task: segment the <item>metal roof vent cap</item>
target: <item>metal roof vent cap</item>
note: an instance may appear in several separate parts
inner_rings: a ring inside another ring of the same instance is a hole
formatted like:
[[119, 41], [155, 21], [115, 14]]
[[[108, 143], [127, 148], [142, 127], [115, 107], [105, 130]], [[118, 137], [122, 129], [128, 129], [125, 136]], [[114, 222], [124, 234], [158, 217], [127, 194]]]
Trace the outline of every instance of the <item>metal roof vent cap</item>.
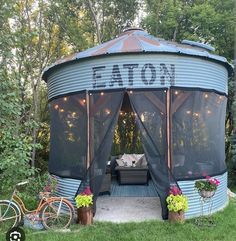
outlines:
[[141, 31], [146, 31], [144, 29], [136, 27], [126, 27], [125, 29], [124, 27], [123, 33], [130, 31], [136, 31], [134, 30]]
[[209, 51], [215, 51], [215, 48], [210, 45], [198, 42], [187, 40], [182, 40], [182, 42], [180, 43], [189, 45], [193, 46], [198, 47], [205, 49]]

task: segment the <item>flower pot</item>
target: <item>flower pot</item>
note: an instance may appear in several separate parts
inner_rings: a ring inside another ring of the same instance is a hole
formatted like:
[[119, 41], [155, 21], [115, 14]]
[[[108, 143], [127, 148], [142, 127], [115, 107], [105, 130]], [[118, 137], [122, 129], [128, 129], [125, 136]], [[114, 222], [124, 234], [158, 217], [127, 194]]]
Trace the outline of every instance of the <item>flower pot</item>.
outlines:
[[169, 222], [175, 223], [176, 222], [180, 223], [184, 223], [184, 211], [172, 212], [174, 211], [169, 211], [169, 213], [168, 218]]
[[93, 215], [92, 206], [88, 207], [82, 207], [77, 209], [77, 213], [78, 215], [77, 219], [77, 223], [84, 225], [89, 225], [93, 223]]
[[215, 192], [216, 191], [211, 191], [201, 190], [200, 192], [200, 196], [204, 198], [210, 198], [214, 196]]

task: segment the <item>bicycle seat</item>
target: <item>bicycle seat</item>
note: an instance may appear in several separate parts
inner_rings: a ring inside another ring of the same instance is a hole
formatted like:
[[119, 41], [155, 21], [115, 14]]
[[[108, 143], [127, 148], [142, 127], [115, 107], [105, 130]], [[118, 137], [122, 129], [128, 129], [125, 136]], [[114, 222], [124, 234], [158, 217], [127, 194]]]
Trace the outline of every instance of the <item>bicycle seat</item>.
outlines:
[[28, 184], [30, 182], [28, 181], [22, 181], [24, 182], [22, 182], [16, 184], [17, 188], [18, 186], [22, 186]]

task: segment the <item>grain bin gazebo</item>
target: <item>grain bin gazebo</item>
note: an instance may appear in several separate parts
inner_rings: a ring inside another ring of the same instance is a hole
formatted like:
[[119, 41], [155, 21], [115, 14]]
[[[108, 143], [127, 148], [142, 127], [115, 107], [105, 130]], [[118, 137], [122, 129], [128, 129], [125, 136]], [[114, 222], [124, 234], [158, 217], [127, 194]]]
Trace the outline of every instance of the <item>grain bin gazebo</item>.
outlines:
[[98, 195], [105, 172], [107, 162], [110, 154], [114, 130], [124, 98], [129, 99], [141, 134], [143, 147], [148, 163], [148, 167], [162, 204], [162, 218], [167, 219], [165, 199], [171, 183], [177, 183], [188, 197], [189, 201], [189, 210], [185, 217], [191, 217], [199, 215], [201, 211], [198, 194], [194, 189], [194, 183], [196, 179], [204, 178], [206, 175], [215, 176], [220, 180], [221, 184], [215, 194], [212, 211], [217, 211], [227, 204], [227, 171], [225, 161], [225, 117], [227, 97], [227, 79], [232, 69], [225, 58], [211, 53], [215, 50], [210, 46], [186, 40], [180, 44], [163, 40], [150, 35], [141, 29], [127, 29], [117, 38], [82, 52], [74, 54], [57, 62], [46, 69], [43, 74], [43, 79], [47, 82], [50, 113], [51, 119], [51, 144], [50, 149], [49, 172], [57, 177], [59, 181], [59, 193], [65, 195], [75, 194], [79, 183], [86, 184], [90, 183], [96, 199]]

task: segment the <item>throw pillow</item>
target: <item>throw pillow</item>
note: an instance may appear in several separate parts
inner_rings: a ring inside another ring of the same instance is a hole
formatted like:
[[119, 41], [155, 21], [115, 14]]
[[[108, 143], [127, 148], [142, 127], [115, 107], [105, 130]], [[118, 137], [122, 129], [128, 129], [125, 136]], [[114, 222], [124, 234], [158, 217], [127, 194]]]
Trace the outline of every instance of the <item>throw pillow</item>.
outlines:
[[132, 162], [135, 161], [136, 163], [136, 158], [135, 160], [132, 154], [124, 154], [121, 159], [124, 163], [126, 165], [124, 166], [131, 167], [132, 166]]
[[125, 166], [124, 162], [120, 159], [116, 159], [116, 161], [119, 167], [120, 166]]

